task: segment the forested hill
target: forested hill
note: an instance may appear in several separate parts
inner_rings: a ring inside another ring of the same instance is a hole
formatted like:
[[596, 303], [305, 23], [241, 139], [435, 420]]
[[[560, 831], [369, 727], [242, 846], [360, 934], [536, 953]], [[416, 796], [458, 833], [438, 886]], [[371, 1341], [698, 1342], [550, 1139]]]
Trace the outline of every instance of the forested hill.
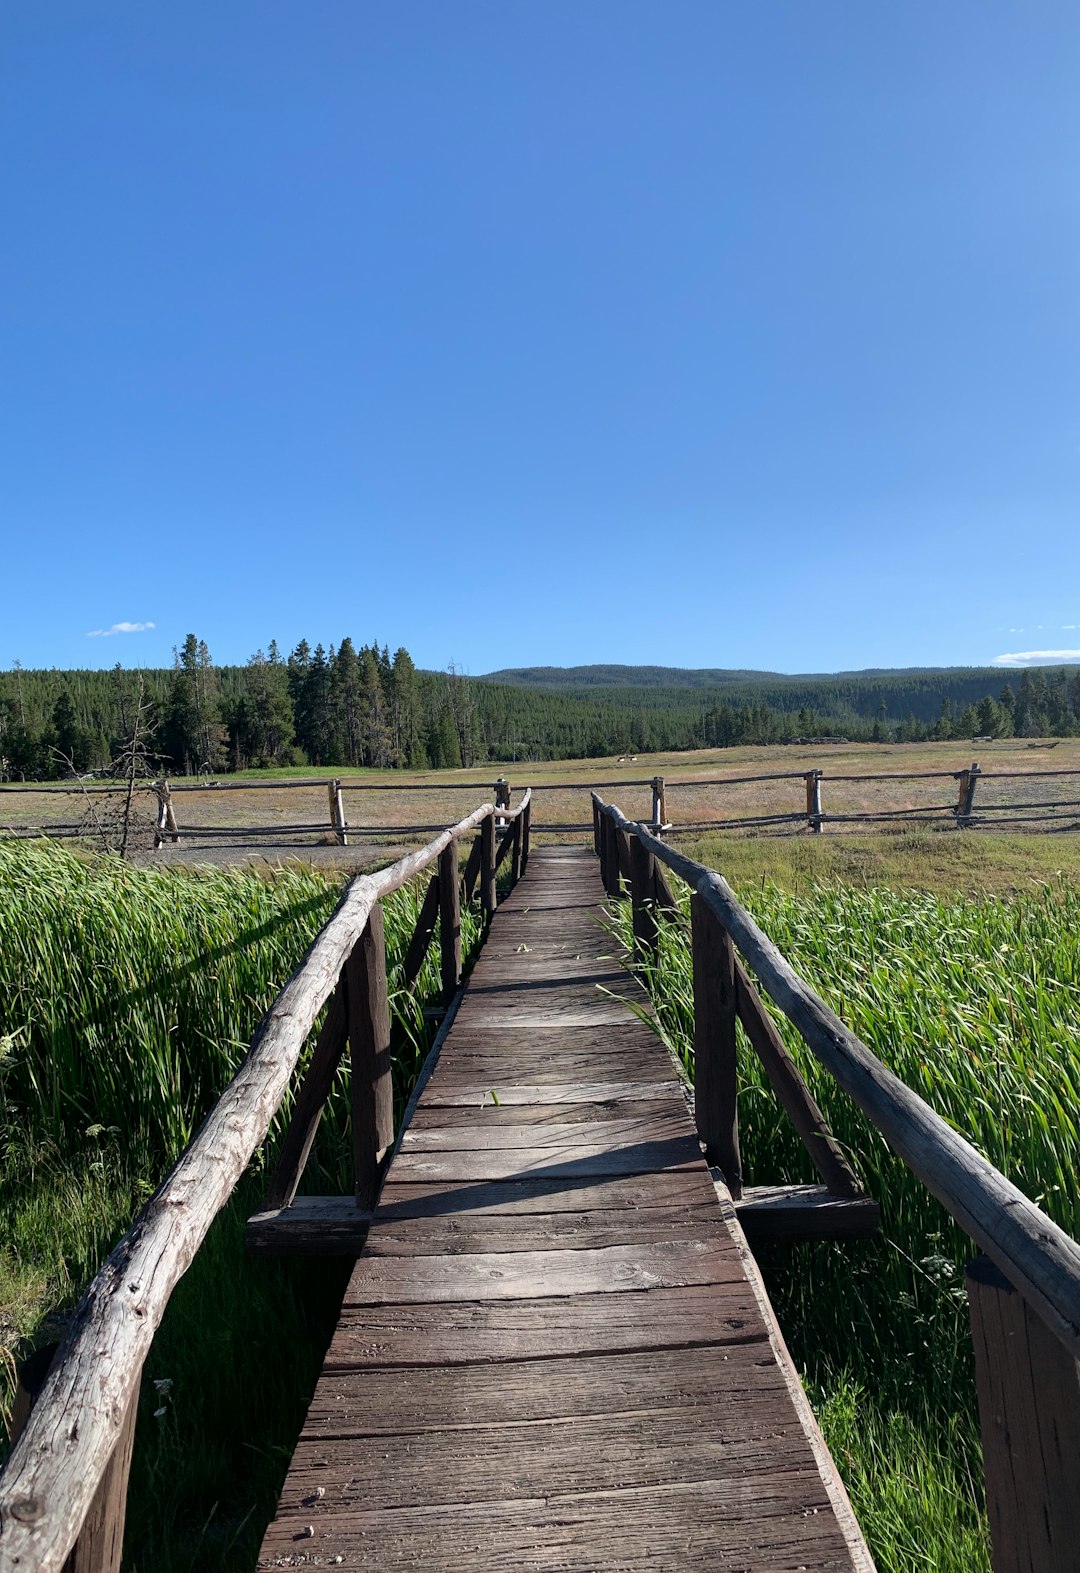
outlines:
[[0, 779], [37, 779], [106, 768], [140, 730], [153, 769], [173, 774], [264, 766], [472, 767], [486, 761], [552, 759], [805, 740], [829, 736], [868, 741], [1080, 734], [1080, 667], [1004, 673], [996, 668], [919, 669], [791, 676], [763, 672], [616, 666], [508, 669], [479, 678], [418, 670], [403, 647], [392, 656], [385, 645], [299, 646], [285, 658], [273, 643], [243, 666], [216, 666], [205, 643], [190, 634], [171, 669], [0, 672]]

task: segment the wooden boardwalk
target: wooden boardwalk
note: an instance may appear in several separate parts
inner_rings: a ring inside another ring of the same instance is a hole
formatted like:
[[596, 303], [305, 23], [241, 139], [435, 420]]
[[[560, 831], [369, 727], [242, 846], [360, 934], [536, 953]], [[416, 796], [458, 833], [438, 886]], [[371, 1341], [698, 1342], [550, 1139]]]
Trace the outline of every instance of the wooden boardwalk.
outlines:
[[787, 1358], [729, 1206], [713, 1186], [673, 1067], [654, 1034], [622, 1002], [640, 996], [597, 921], [603, 894], [594, 857], [555, 847], [533, 851], [525, 876], [498, 913], [434, 1069], [388, 1173], [364, 1254], [357, 1264], [259, 1566], [455, 1570], [601, 1570], [711, 1568], [735, 1571], [872, 1568]]

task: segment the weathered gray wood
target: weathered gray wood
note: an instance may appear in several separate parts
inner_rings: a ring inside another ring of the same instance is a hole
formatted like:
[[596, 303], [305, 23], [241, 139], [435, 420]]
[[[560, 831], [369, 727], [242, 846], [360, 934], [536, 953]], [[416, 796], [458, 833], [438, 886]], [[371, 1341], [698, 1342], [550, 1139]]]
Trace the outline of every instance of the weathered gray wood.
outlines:
[[806, 776], [806, 797], [808, 826], [813, 833], [820, 834], [822, 830], [821, 787], [822, 772], [818, 770], [810, 770]]
[[731, 938], [710, 907], [696, 893], [691, 899], [695, 1066], [695, 1109], [698, 1131], [710, 1160], [720, 1165], [734, 1199], [738, 1201], [743, 1183], [738, 1128], [735, 959]]
[[462, 949], [457, 849], [454, 843], [440, 853], [438, 872], [438, 904], [440, 923], [441, 982], [444, 1001], [449, 1001], [460, 984], [462, 972]]
[[495, 823], [493, 818], [486, 818], [481, 827], [481, 855], [480, 888], [482, 910], [490, 917], [495, 913], [497, 906], [495, 848]]
[[629, 886], [630, 876], [630, 834], [620, 827], [615, 830], [616, 863], [619, 879], [625, 881]]
[[299, 1196], [290, 1205], [264, 1209], [248, 1219], [245, 1241], [247, 1251], [254, 1255], [281, 1256], [341, 1256], [356, 1258], [364, 1247], [372, 1214], [357, 1207], [355, 1197], [350, 1196]]
[[[438, 921], [440, 904], [440, 878], [437, 872], [430, 881], [421, 904], [413, 934], [407, 947], [403, 962], [403, 973], [405, 988], [411, 989], [420, 972]], [[453, 855], [454, 850], [452, 845], [440, 857], [448, 851]]]
[[875, 1234], [881, 1217], [877, 1203], [864, 1194], [854, 1197], [838, 1196], [822, 1185], [776, 1185], [744, 1188], [735, 1212], [752, 1244], [771, 1239], [785, 1241], [864, 1238]]
[[601, 854], [601, 828], [600, 809], [595, 794], [593, 794], [592, 803], [593, 837], [594, 851], [598, 858]]
[[481, 829], [476, 836], [467, 859], [462, 881], [464, 901], [466, 905], [471, 902], [479, 880], [481, 866], [483, 833]]
[[994, 1573], [1076, 1573], [1080, 1533], [1080, 1367], [996, 1267], [983, 1256], [968, 1266], [967, 1283], [974, 1351]]
[[[126, 1516], [127, 1493], [138, 1401], [137, 1384], [114, 1447], [72, 1550], [64, 1565], [64, 1573], [119, 1573]], [[55, 1362], [59, 1346], [53, 1342], [36, 1350], [19, 1369], [9, 1440], [13, 1445], [27, 1422]]]
[[519, 816], [513, 823], [513, 834], [511, 868], [512, 883], [516, 885], [520, 879], [522, 871], [522, 820]]
[[962, 827], [967, 825], [971, 819], [977, 782], [980, 772], [979, 764], [974, 761], [970, 768], [960, 772], [957, 811], [958, 822]]
[[393, 1097], [390, 1054], [390, 1024], [385, 959], [385, 938], [381, 905], [373, 906], [367, 925], [345, 966], [345, 973], [351, 1066], [352, 1119], [356, 1206], [369, 1211], [375, 1201], [380, 1159], [393, 1142]]
[[864, 1192], [808, 1088], [773, 1021], [740, 963], [736, 962], [735, 976], [738, 1013], [750, 1042], [759, 1056], [771, 1084], [821, 1177], [835, 1195], [852, 1199], [863, 1198]]
[[336, 1071], [344, 1053], [348, 1035], [347, 1013], [344, 984], [340, 981], [332, 996], [322, 1028], [298, 1094], [267, 1191], [264, 1208], [269, 1210], [290, 1206], [304, 1172]]
[[531, 788], [527, 794], [529, 800], [525, 804], [522, 816], [522, 873], [527, 866], [530, 852], [531, 822]]
[[658, 941], [658, 931], [654, 902], [655, 860], [635, 835], [629, 842], [633, 931], [636, 956], [639, 962], [646, 963], [654, 958]]
[[723, 877], [677, 852], [642, 826], [638, 831], [653, 854], [681, 875], [711, 906], [774, 1001], [794, 1023], [812, 1051], [871, 1120], [896, 1152], [1015, 1286], [1070, 1352], [1080, 1353], [1080, 1246], [889, 1070], [797, 974], [738, 901]]

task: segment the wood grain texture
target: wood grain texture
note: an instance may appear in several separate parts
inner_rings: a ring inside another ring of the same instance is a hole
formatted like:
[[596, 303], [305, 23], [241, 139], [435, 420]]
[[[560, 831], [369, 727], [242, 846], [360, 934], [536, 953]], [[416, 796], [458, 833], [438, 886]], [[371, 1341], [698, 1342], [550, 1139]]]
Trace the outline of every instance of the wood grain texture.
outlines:
[[354, 1272], [260, 1565], [459, 1569], [737, 1569], [854, 1568], [792, 1389], [794, 1372], [781, 1366], [706, 1165], [674, 1066], [641, 1012], [647, 1001], [596, 918], [604, 896], [592, 858], [539, 847], [496, 916], [411, 1121], [401, 1136]]

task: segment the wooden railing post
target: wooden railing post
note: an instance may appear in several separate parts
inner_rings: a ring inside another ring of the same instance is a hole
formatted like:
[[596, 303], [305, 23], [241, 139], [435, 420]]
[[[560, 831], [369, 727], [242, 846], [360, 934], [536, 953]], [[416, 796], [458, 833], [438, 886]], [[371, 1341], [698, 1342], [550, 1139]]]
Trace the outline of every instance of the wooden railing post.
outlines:
[[[109, 1460], [72, 1549], [64, 1565], [64, 1573], [119, 1573], [126, 1517], [127, 1496], [140, 1386], [136, 1384]], [[33, 1353], [20, 1369], [15, 1397], [10, 1442], [14, 1443], [22, 1429], [47, 1378], [59, 1346], [55, 1343], [44, 1346]]]
[[627, 831], [617, 826], [615, 832], [616, 862], [616, 894], [623, 894], [622, 888], [619, 881], [624, 879], [629, 886], [631, 874], [630, 863], [630, 837]]
[[1080, 1366], [995, 1265], [983, 1256], [968, 1264], [967, 1284], [973, 1341], [994, 1573], [1072, 1573], [1076, 1570], [1080, 1532]]
[[720, 1166], [734, 1200], [742, 1195], [742, 1171], [738, 1131], [736, 1022], [737, 1000], [734, 946], [726, 929], [696, 890], [691, 897], [695, 1067], [695, 1109], [697, 1129], [709, 1159]]
[[481, 858], [480, 881], [481, 903], [483, 911], [490, 916], [494, 914], [497, 904], [495, 857], [495, 817], [489, 814], [482, 822], [481, 831]]
[[632, 836], [630, 843], [632, 921], [636, 956], [639, 962], [646, 963], [653, 959], [657, 950], [658, 930], [654, 899], [655, 881], [655, 858], [645, 847], [638, 836]]
[[806, 804], [808, 827], [814, 834], [822, 834], [821, 785], [822, 772], [816, 769], [807, 772], [805, 777], [806, 793]]
[[444, 1000], [449, 1001], [460, 983], [462, 970], [462, 949], [460, 915], [460, 888], [458, 876], [457, 844], [453, 842], [440, 853], [438, 875], [441, 965], [441, 978]]
[[530, 848], [531, 822], [531, 797], [524, 809], [522, 819], [522, 841], [521, 862], [522, 872], [527, 866]]
[[522, 865], [522, 815], [519, 815], [513, 824], [513, 843], [511, 851], [511, 874], [512, 882], [515, 886], [521, 877]]
[[601, 814], [597, 801], [594, 796], [592, 803], [594, 852], [598, 857], [602, 857], [602, 837]]
[[338, 832], [338, 843], [343, 846], [348, 844], [341, 780], [337, 778], [334, 782], [334, 801], [333, 805], [334, 817]]
[[605, 855], [604, 864], [605, 868], [604, 881], [606, 892], [613, 897], [621, 896], [618, 835], [614, 821], [610, 815], [604, 814], [603, 819], [603, 832], [605, 847]]
[[356, 1199], [358, 1207], [371, 1211], [376, 1197], [379, 1163], [393, 1141], [393, 1098], [390, 1055], [390, 1025], [386, 971], [384, 925], [381, 904], [375, 902], [361, 936], [345, 964], [349, 1040], [351, 1056], [352, 1117]]
[[666, 790], [664, 777], [658, 775], [652, 779], [652, 828], [655, 834], [659, 835], [666, 826]]

